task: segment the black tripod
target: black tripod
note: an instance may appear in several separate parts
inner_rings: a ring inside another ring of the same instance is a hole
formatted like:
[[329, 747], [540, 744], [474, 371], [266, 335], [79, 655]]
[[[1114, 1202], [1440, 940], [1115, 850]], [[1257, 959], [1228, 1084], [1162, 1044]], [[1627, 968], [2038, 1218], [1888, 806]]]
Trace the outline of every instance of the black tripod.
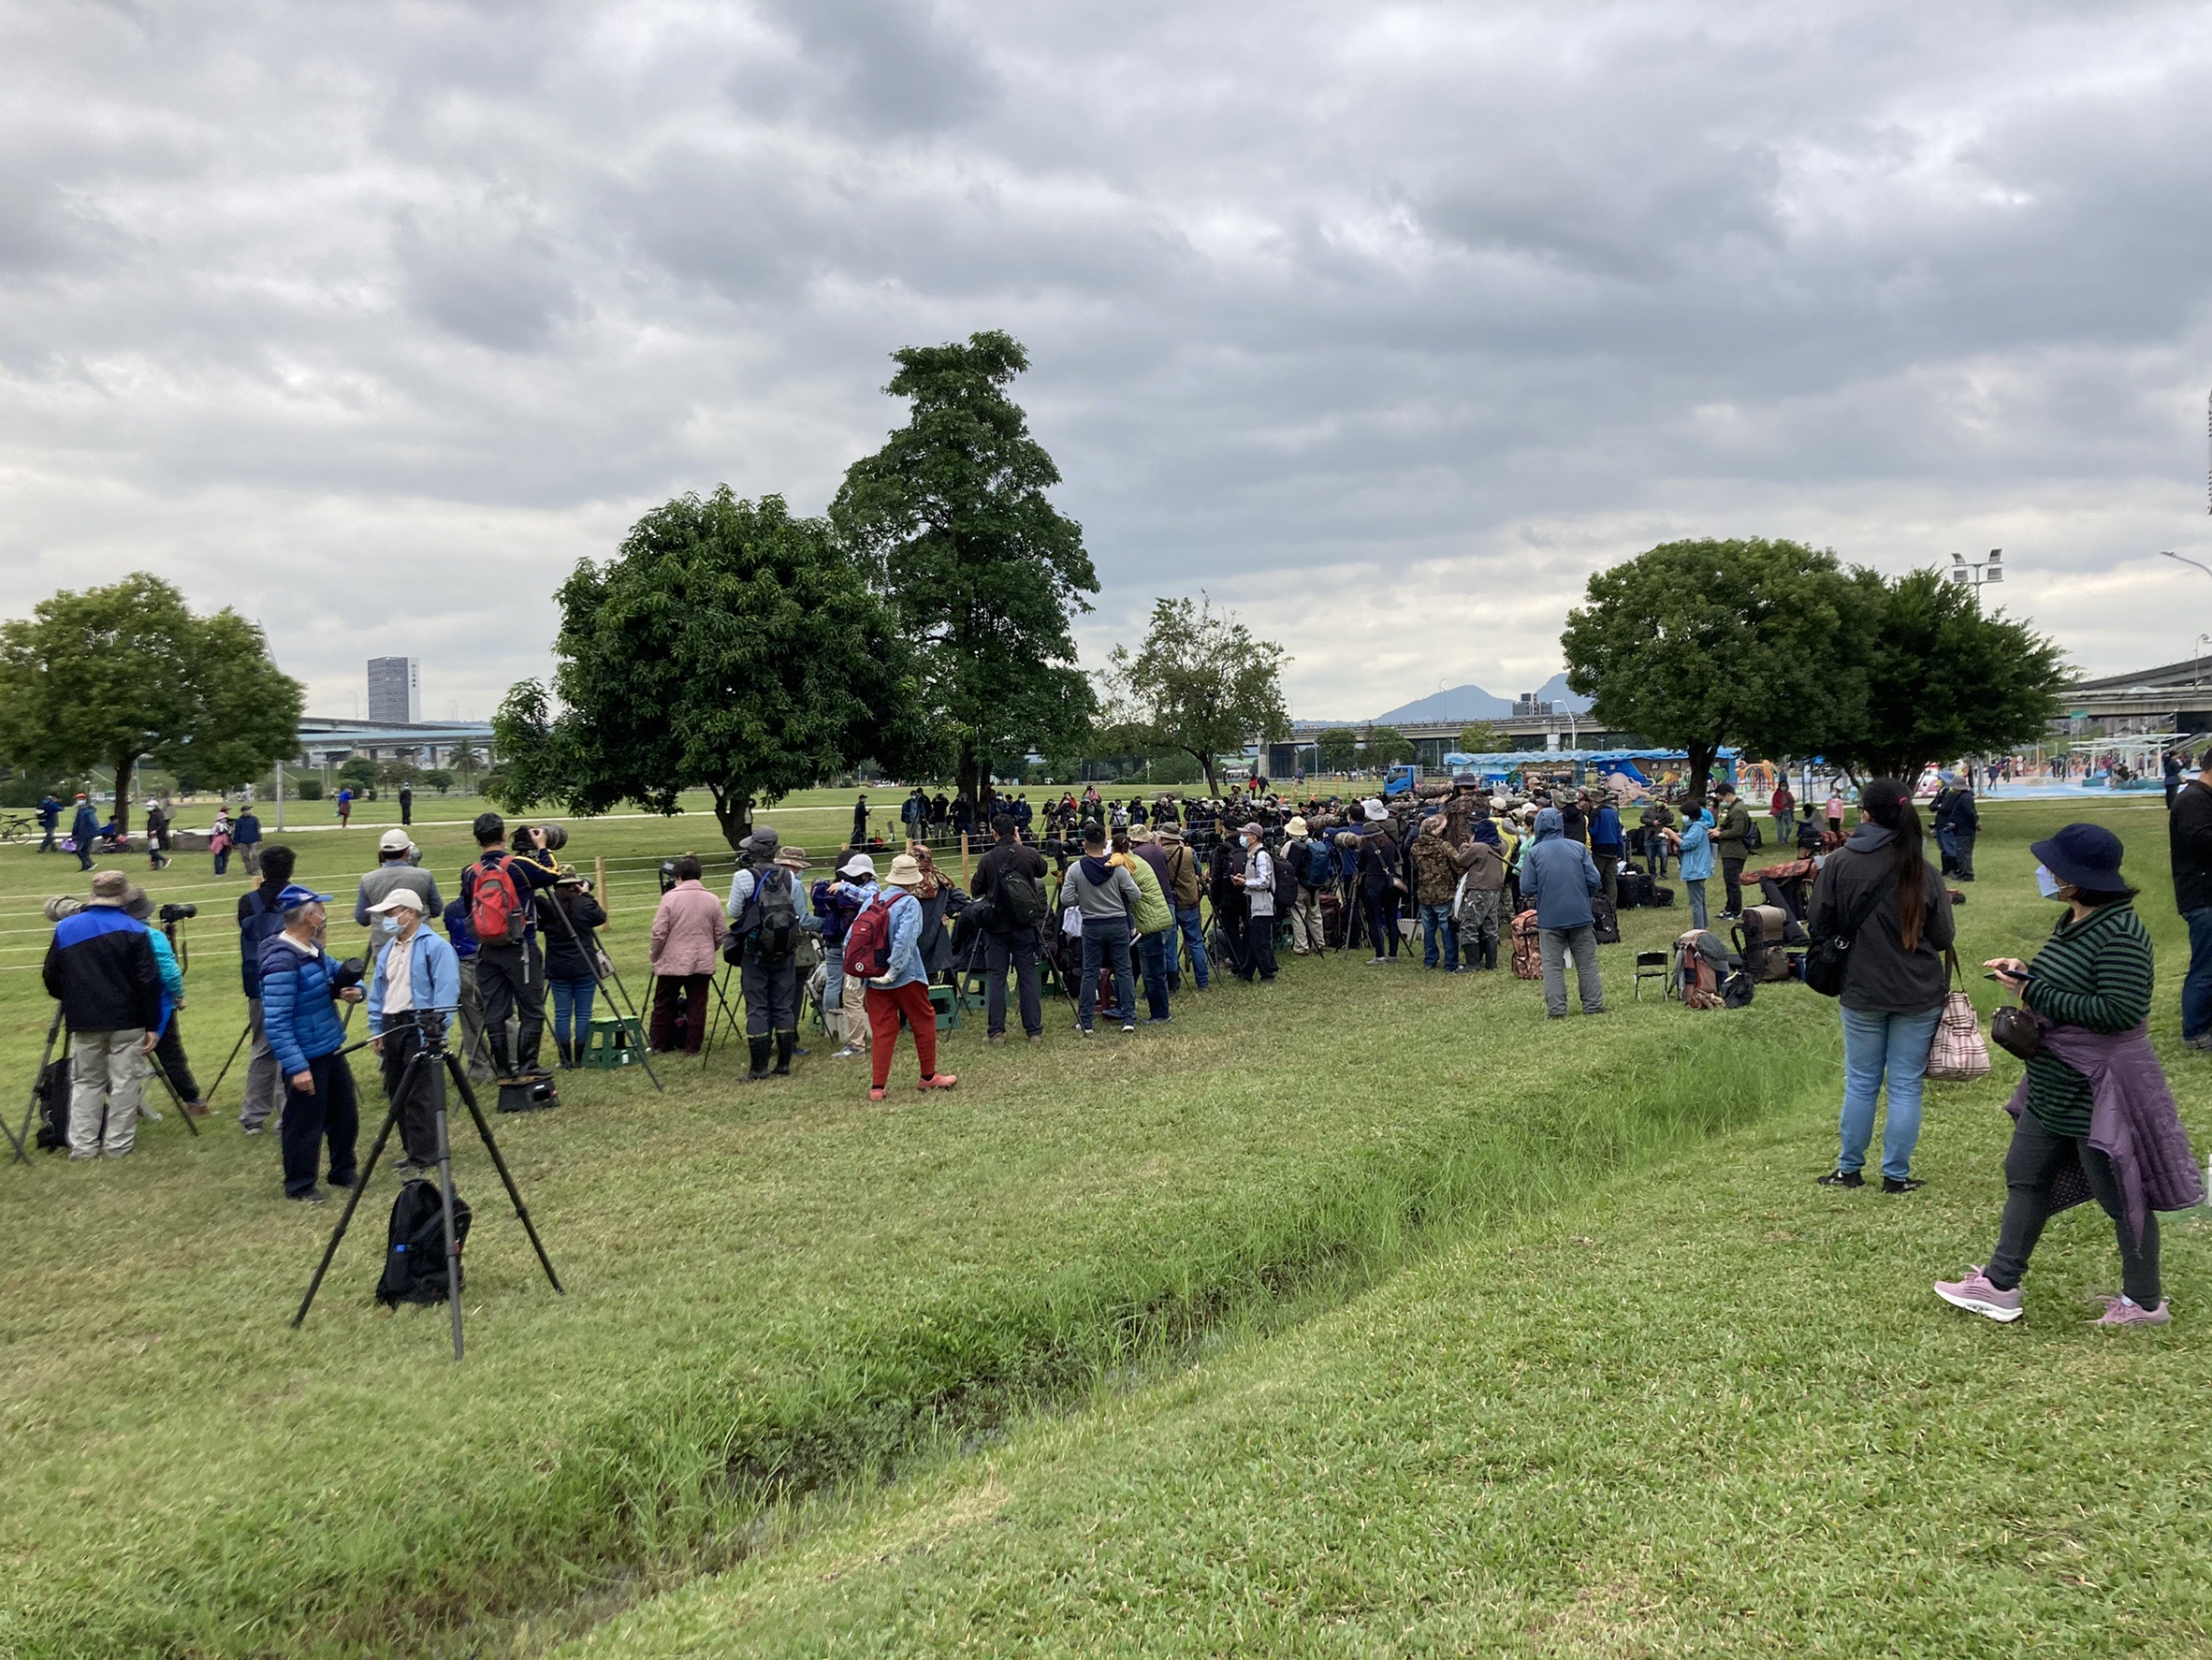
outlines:
[[[459, 1060], [445, 1048], [443, 1018], [435, 1027], [414, 1028], [422, 1032], [422, 1046], [407, 1060], [397, 1087], [391, 1093], [386, 1116], [298, 1309], [290, 1322], [295, 1329], [302, 1324], [353, 1217], [364, 1190], [421, 1070], [444, 1068], [468, 1108], [477, 1132], [499, 1174], [516, 1212], [555, 1292], [565, 1292], [541, 1243], [517, 1187], [502, 1158]], [[447, 1112], [442, 1093], [435, 1115], [436, 1158], [441, 1190], [452, 1345], [456, 1362], [463, 1358], [459, 1251], [454, 1230], [454, 1196]], [[368, 1039], [339, 1052], [342, 1056], [366, 1045]], [[456, 1011], [441, 1010], [428, 1012], [443, 1017]]]

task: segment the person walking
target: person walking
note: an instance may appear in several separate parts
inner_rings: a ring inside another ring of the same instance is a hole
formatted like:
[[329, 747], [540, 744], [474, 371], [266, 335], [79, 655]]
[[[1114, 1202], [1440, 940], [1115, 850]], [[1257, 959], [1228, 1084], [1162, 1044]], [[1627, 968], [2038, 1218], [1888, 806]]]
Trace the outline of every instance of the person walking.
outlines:
[[1078, 910], [1082, 927], [1081, 977], [1078, 998], [1078, 1028], [1085, 1037], [1092, 1034], [1099, 970], [1103, 965], [1113, 972], [1117, 1008], [1108, 1011], [1109, 1019], [1119, 1018], [1126, 1034], [1135, 1032], [1135, 988], [1129, 967], [1130, 915], [1141, 897], [1134, 877], [1108, 863], [1106, 831], [1093, 821], [1084, 825], [1084, 853], [1068, 867], [1057, 900], [1060, 911]]
[[124, 1157], [133, 1151], [146, 1056], [156, 1045], [164, 1016], [164, 989], [158, 964], [145, 926], [126, 913], [135, 890], [123, 871], [105, 870], [94, 879], [90, 903], [58, 919], [41, 971], [45, 989], [60, 1005], [72, 1047], [72, 1094], [66, 1141], [71, 1161]]
[[1695, 794], [1686, 797], [1681, 806], [1681, 829], [1663, 833], [1675, 849], [1679, 859], [1679, 876], [1684, 887], [1692, 927], [1701, 931], [1708, 927], [1707, 884], [1714, 869], [1713, 816]]
[[853, 934], [865, 973], [880, 938], [888, 962], [883, 972], [866, 978], [866, 1005], [872, 1038], [870, 1101], [883, 1101], [902, 1021], [911, 1032], [919, 1065], [919, 1088], [925, 1090], [954, 1087], [956, 1075], [937, 1070], [937, 1023], [922, 954], [923, 910], [914, 891], [923, 881], [923, 868], [910, 854], [895, 856], [878, 899], [855, 920]]
[[2202, 756], [2202, 770], [2177, 792], [2168, 821], [2169, 852], [2176, 905], [2189, 931], [2190, 960], [2180, 991], [2181, 1037], [2184, 1045], [2192, 1050], [2212, 1051], [2212, 746]]
[[399, 885], [371, 908], [373, 917], [391, 920], [389, 933], [380, 927], [367, 1000], [371, 1052], [380, 1058], [385, 1097], [396, 1109], [403, 1154], [398, 1168], [401, 1179], [430, 1172], [437, 1158], [436, 1115], [445, 1105], [444, 1066], [426, 1063], [409, 1076], [408, 1064], [420, 1051], [442, 1049], [450, 1015], [459, 1001], [459, 963], [453, 947], [425, 925], [426, 903], [418, 889]]
[[2007, 1107], [2016, 1122], [2003, 1165], [2007, 1188], [1997, 1245], [1987, 1265], [1932, 1288], [1944, 1302], [2006, 1324], [2025, 1312], [2021, 1284], [2043, 1229], [2052, 1213], [2092, 1196], [2113, 1221], [2121, 1266], [2121, 1291], [2101, 1298], [2100, 1328], [2161, 1325], [2172, 1318], [2161, 1281], [2159, 1211], [2183, 1211], [2204, 1201], [2202, 1175], [2145, 1026], [2153, 993], [2153, 948], [2120, 868], [2124, 845], [2103, 827], [2075, 823], [2031, 845], [2039, 891], [2068, 908], [2032, 963], [2003, 956], [1985, 963], [2029, 1011], [2041, 1042]]
[[233, 844], [233, 825], [226, 807], [219, 805], [211, 826], [209, 847], [212, 863], [212, 875], [226, 876]]
[[144, 806], [144, 825], [150, 869], [156, 871], [166, 868], [168, 861], [165, 852], [169, 821], [158, 799], [149, 799]]
[[366, 996], [359, 984], [338, 985], [337, 966], [321, 946], [329, 896], [292, 883], [278, 895], [284, 927], [262, 945], [260, 970], [265, 1018], [269, 1040], [286, 1085], [279, 1136], [286, 1198], [304, 1203], [322, 1203], [327, 1196], [315, 1185], [316, 1168], [327, 1143], [328, 1186], [346, 1191], [356, 1184], [358, 1107], [351, 1070], [341, 1054], [346, 1032], [332, 1004], [362, 1001]]
[[648, 1040], [654, 1052], [665, 1054], [676, 1050], [679, 1001], [681, 1006], [684, 1053], [700, 1055], [707, 1027], [710, 986], [724, 932], [723, 906], [703, 885], [701, 861], [688, 853], [672, 862], [673, 886], [662, 896], [650, 928], [649, 968], [655, 978]]
[[1545, 808], [1536, 815], [1534, 843], [1523, 855], [1521, 867], [1521, 897], [1535, 910], [1547, 1012], [1551, 1019], [1566, 1017], [1565, 960], [1572, 954], [1581, 1012], [1588, 1016], [1605, 1012], [1591, 899], [1600, 889], [1600, 877], [1587, 847], [1564, 837], [1562, 816], [1558, 808]]
[[261, 993], [260, 962], [263, 947], [284, 928], [282, 895], [291, 883], [296, 858], [293, 849], [284, 844], [269, 844], [259, 860], [260, 881], [240, 897], [236, 908], [242, 990], [246, 1001], [251, 1051], [239, 1122], [243, 1134], [256, 1136], [283, 1107], [285, 1090], [284, 1078], [269, 1038]]
[[58, 851], [57, 832], [63, 804], [50, 792], [46, 792], [38, 804], [37, 814], [43, 838], [37, 850], [40, 853]]
[[1460, 865], [1446, 836], [1446, 820], [1440, 812], [1424, 820], [1410, 847], [1414, 891], [1423, 939], [1422, 959], [1424, 969], [1460, 972], [1461, 949], [1452, 911], [1460, 882]]
[[1618, 875], [1624, 852], [1624, 835], [1619, 812], [1608, 793], [1600, 797], [1589, 822], [1589, 845], [1594, 863], [1599, 873], [1603, 896], [1609, 906], [1618, 906]]
[[1171, 995], [1182, 990], [1181, 962], [1187, 952], [1195, 988], [1201, 993], [1209, 986], [1211, 970], [1201, 913], [1201, 901], [1204, 888], [1196, 856], [1185, 842], [1183, 829], [1171, 816], [1157, 825], [1156, 836], [1162, 848], [1168, 870], [1167, 894], [1174, 910], [1176, 929], [1181, 938], [1180, 948], [1172, 936], [1166, 943]]
[[1778, 773], [1776, 786], [1769, 799], [1768, 808], [1775, 825], [1775, 846], [1778, 851], [1789, 848], [1795, 837], [1796, 797], [1789, 788], [1786, 776]]
[[413, 791], [410, 783], [402, 782], [398, 791], [398, 803], [400, 810], [401, 826], [410, 826], [412, 822]]
[[1840, 1001], [1844, 1046], [1844, 1084], [1840, 1123], [1841, 1152], [1833, 1171], [1817, 1178], [1824, 1187], [1863, 1187], [1862, 1172], [1879, 1096], [1886, 1079], [1887, 1103], [1881, 1168], [1885, 1193], [1905, 1193], [1921, 1186], [1909, 1170], [1921, 1125], [1924, 1075], [1949, 980], [1946, 959], [1955, 937], [1948, 889], [1926, 857], [1922, 827], [1908, 787], [1898, 779], [1871, 779], [1861, 795], [1862, 822], [1843, 847], [1826, 859], [1814, 886], [1806, 925], [1812, 937], [1850, 939]]
[[1018, 826], [1011, 813], [1001, 811], [991, 822], [996, 843], [976, 865], [974, 881], [975, 899], [987, 908], [984, 939], [987, 1044], [1004, 1043], [1007, 1034], [1007, 974], [1011, 966], [1015, 981], [1017, 1004], [1024, 1033], [1032, 1043], [1043, 1041], [1043, 1018], [1039, 987], [1040, 925], [1048, 920], [1047, 883], [1049, 873], [1042, 853], [1018, 840]]
[[1724, 920], [1740, 917], [1742, 908], [1741, 873], [1750, 854], [1749, 840], [1753, 828], [1752, 816], [1732, 784], [1724, 782], [1718, 792], [1719, 811], [1713, 840], [1724, 884], [1724, 908], [1721, 915]]
[[607, 923], [607, 914], [591, 890], [591, 883], [571, 865], [559, 865], [551, 900], [569, 925], [563, 928], [557, 921], [547, 931], [546, 965], [558, 1062], [564, 1070], [579, 1067], [589, 1040], [598, 982], [597, 962], [601, 951], [596, 930]]
[[243, 871], [249, 878], [258, 881], [261, 875], [263, 828], [250, 799], [242, 807], [234, 823], [232, 838], [240, 854]]
[[99, 822], [85, 794], [80, 793], [76, 795], [70, 840], [80, 861], [80, 870], [90, 871], [94, 864], [93, 850], [101, 831]]
[[851, 830], [848, 846], [856, 849], [866, 845], [867, 838], [867, 796], [864, 793], [857, 797], [853, 809]]
[[341, 829], [350, 827], [350, 814], [355, 798], [355, 794], [350, 786], [342, 786], [334, 799]]

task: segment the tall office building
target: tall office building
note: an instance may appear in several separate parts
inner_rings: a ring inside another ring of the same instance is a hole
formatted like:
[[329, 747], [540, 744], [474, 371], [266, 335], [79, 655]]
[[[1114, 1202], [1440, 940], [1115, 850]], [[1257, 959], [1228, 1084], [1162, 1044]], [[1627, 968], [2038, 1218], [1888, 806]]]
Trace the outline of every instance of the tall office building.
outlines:
[[386, 657], [369, 660], [367, 666], [368, 697], [367, 713], [370, 721], [382, 723], [413, 723], [420, 721], [419, 661], [410, 657]]

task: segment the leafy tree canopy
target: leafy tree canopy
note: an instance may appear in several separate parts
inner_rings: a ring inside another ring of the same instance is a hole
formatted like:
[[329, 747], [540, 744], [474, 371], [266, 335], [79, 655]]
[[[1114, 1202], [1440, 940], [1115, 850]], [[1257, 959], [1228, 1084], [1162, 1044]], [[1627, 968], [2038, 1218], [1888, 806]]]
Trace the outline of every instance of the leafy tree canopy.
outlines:
[[1316, 737], [1317, 753], [1322, 771], [1338, 774], [1349, 772], [1356, 760], [1359, 745], [1359, 735], [1350, 728], [1337, 727], [1323, 729]]
[[1464, 724], [1458, 735], [1457, 747], [1462, 753], [1475, 754], [1503, 752], [1511, 748], [1505, 736], [1494, 724], [1487, 721], [1475, 721]]
[[1257, 638], [1231, 612], [1215, 613], [1204, 597], [1196, 604], [1187, 599], [1156, 599], [1146, 636], [1134, 653], [1118, 645], [1110, 655], [1109, 678], [1118, 731], [1127, 733], [1137, 748], [1182, 750], [1204, 771], [1210, 794], [1218, 794], [1216, 756], [1239, 750], [1255, 738], [1277, 742], [1290, 731], [1279, 677], [1285, 653], [1279, 644]]
[[1417, 752], [1413, 741], [1397, 728], [1385, 725], [1371, 725], [1367, 730], [1364, 740], [1366, 758], [1370, 765], [1380, 767], [1412, 760]]
[[240, 785], [298, 750], [302, 694], [299, 684], [276, 669], [259, 627], [226, 608], [204, 619], [194, 616], [175, 586], [141, 572], [108, 587], [55, 594], [36, 606], [32, 617], [0, 623], [0, 757], [16, 765], [74, 771], [103, 764], [113, 769], [118, 825], [128, 828], [133, 771], [141, 759], [213, 789]]
[[794, 517], [779, 496], [741, 502], [724, 486], [706, 500], [690, 494], [646, 514], [606, 566], [582, 561], [562, 588], [553, 692], [528, 680], [512, 689], [494, 721], [494, 747], [502, 759], [495, 797], [512, 811], [552, 800], [579, 814], [602, 812], [627, 799], [673, 814], [685, 789], [706, 788], [726, 839], [734, 846], [749, 833], [752, 810], [873, 758], [896, 774], [924, 775], [937, 758], [926, 742], [912, 658], [886, 607], [823, 520]]
[[1772, 757], [1818, 753], [1827, 734], [1856, 729], [1861, 688], [1849, 670], [1841, 612], [1848, 598], [1834, 555], [1790, 541], [1700, 539], [1665, 544], [1588, 579], [1585, 605], [1570, 612], [1562, 638], [1571, 690], [1593, 699], [1594, 719], [1652, 742], [1687, 750], [1691, 788], [1702, 794], [1718, 750], [1730, 741]]
[[1816, 752], [1860, 777], [1895, 777], [1912, 782], [1928, 764], [2006, 750], [2041, 736], [2059, 709], [2067, 674], [2061, 653], [2053, 641], [1999, 612], [1984, 616], [1970, 590], [1926, 568], [1891, 580], [1862, 566], [1850, 572], [1845, 609], [1859, 688], [1850, 702], [1859, 718], [1826, 736]]
[[1055, 509], [1046, 493], [1061, 475], [1006, 388], [1028, 365], [1023, 347], [1003, 332], [984, 331], [961, 343], [901, 349], [887, 393], [911, 400], [910, 419], [877, 453], [852, 464], [830, 510], [839, 536], [866, 562], [871, 581], [889, 597], [903, 633], [917, 649], [923, 703], [952, 752], [958, 790], [971, 800], [995, 765], [1017, 769], [1029, 750], [1054, 755], [1079, 750], [1088, 735], [1096, 700], [1078, 667], [1070, 621], [1099, 586], [1077, 523]]

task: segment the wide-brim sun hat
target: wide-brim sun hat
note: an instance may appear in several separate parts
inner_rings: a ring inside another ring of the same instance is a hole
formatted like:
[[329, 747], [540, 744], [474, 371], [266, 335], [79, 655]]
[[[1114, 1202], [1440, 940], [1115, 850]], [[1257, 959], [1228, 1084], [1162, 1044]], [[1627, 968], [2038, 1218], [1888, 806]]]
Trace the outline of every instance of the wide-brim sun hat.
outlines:
[[2030, 844], [2030, 853], [2061, 882], [2089, 893], [2117, 893], [2130, 887], [2119, 870], [2125, 846], [2114, 833], [2098, 824], [2071, 823], [2051, 837]]
[[887, 885], [905, 887], [918, 886], [924, 879], [920, 865], [910, 854], [900, 853], [894, 858], [889, 870], [882, 879]]
[[1309, 833], [1309, 827], [1306, 820], [1302, 816], [1293, 816], [1286, 825], [1286, 833], [1292, 837], [1303, 837]]
[[874, 861], [870, 855], [864, 853], [854, 853], [838, 869], [839, 874], [848, 877], [865, 876], [872, 878], [877, 874]]
[[796, 870], [802, 870], [808, 867], [808, 857], [805, 849], [794, 846], [784, 846], [779, 851], [775, 862], [779, 865]]

